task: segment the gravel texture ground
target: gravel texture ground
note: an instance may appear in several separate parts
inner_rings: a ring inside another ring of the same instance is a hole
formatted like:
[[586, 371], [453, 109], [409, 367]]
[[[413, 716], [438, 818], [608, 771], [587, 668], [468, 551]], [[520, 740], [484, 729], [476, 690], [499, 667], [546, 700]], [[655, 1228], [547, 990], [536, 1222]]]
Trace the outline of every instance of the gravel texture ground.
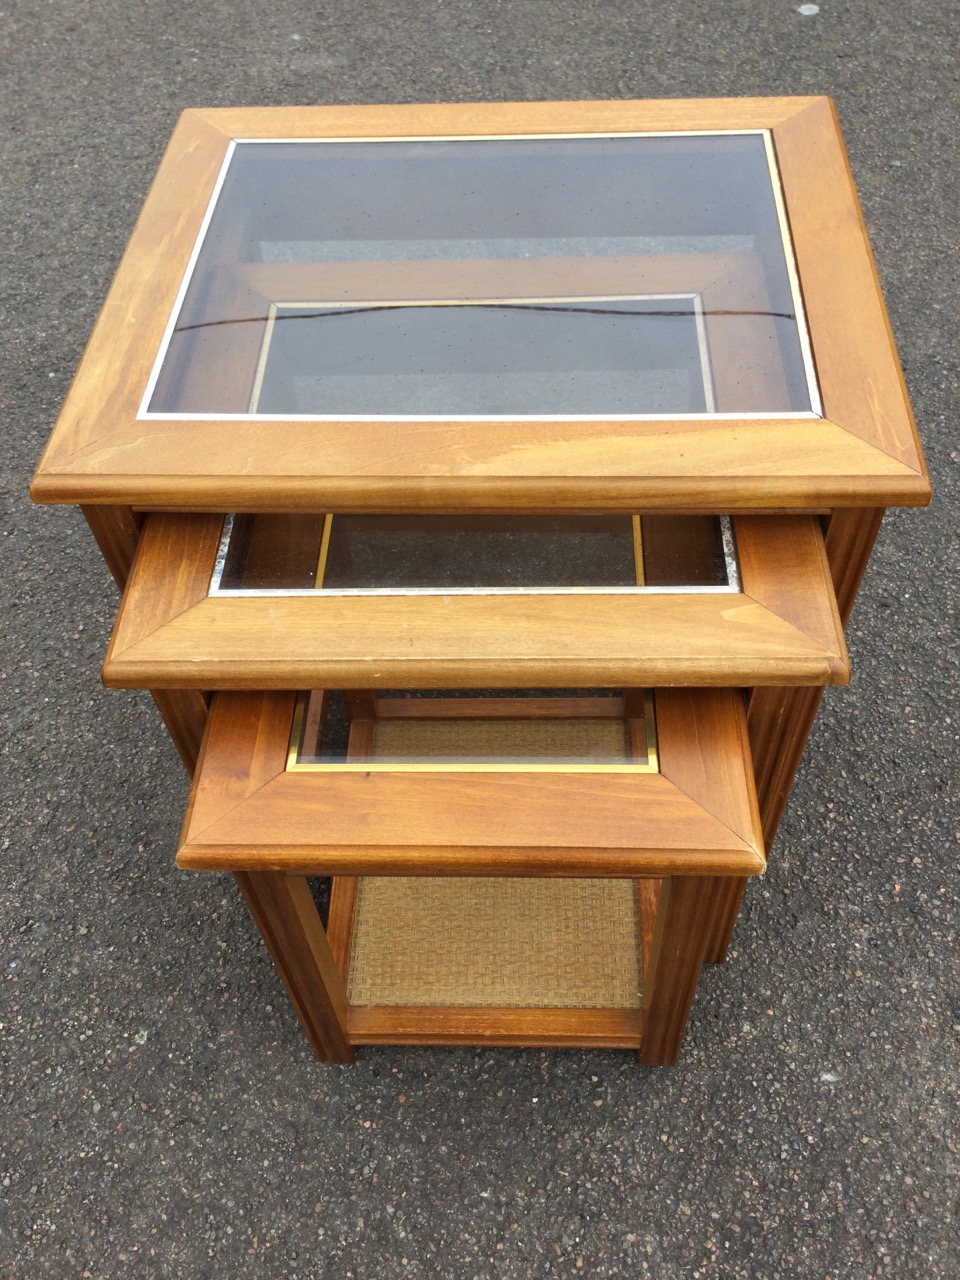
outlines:
[[[403, 0], [358, 3], [0, 0], [0, 405], [4, 430], [0, 954], [0, 1277], [189, 1278], [655, 1276], [660, 1280], [943, 1278], [960, 1275], [957, 1198], [960, 1001], [957, 948], [957, 489], [958, 7], [945, 1], [823, 0], [815, 14], [791, 1]], [[349, 1069], [316, 1065], [230, 880], [176, 872], [172, 861], [187, 782], [146, 695], [104, 693], [97, 678], [116, 595], [79, 514], [31, 507], [25, 489], [179, 110], [195, 105], [816, 93], [836, 98], [934, 480], [933, 507], [889, 515], [850, 629], [854, 683], [828, 695], [766, 878], [752, 885], [728, 964], [705, 973], [679, 1067], [645, 1071], [621, 1053], [366, 1049]]]

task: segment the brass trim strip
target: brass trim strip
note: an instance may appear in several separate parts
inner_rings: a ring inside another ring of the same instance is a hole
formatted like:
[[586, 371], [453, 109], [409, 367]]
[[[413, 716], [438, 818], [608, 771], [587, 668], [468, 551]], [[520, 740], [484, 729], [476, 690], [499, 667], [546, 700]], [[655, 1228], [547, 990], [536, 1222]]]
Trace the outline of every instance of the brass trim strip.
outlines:
[[633, 514], [632, 519], [634, 562], [635, 568], [636, 584], [641, 587], [645, 585], [645, 575], [641, 520], [639, 514]]
[[332, 531], [333, 519], [333, 513], [325, 514], [321, 541], [315, 573], [314, 589], [318, 590], [322, 588], [326, 567]]
[[302, 747], [302, 737], [305, 719], [307, 703], [310, 696], [310, 691], [301, 691], [297, 696], [291, 728], [286, 760], [285, 772], [303, 771], [306, 766], [299, 762], [299, 757]]
[[660, 772], [656, 719], [655, 698], [653, 691], [649, 690], [645, 694], [644, 713], [644, 722], [646, 738], [647, 758], [648, 771], [654, 773]]

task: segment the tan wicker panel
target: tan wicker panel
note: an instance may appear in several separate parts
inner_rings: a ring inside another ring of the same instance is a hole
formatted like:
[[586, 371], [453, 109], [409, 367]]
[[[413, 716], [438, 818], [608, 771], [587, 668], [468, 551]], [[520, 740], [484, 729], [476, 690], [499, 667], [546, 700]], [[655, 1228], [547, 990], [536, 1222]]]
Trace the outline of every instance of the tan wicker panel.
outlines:
[[378, 758], [519, 761], [591, 761], [624, 763], [628, 762], [626, 728], [624, 721], [599, 719], [541, 720], [494, 720], [465, 718], [446, 720], [384, 720], [376, 723], [373, 755]]
[[633, 881], [592, 879], [424, 878], [364, 877], [359, 882], [349, 976], [349, 1000], [353, 1005], [473, 1006], [532, 1008], [638, 1008], [640, 1003], [639, 930], [636, 887]]

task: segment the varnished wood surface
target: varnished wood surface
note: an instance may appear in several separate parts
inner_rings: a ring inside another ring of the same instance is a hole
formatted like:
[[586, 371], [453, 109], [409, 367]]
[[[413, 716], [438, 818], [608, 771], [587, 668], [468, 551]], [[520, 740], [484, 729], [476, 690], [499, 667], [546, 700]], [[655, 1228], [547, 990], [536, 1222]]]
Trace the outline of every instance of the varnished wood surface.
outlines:
[[928, 484], [921, 450], [873, 258], [833, 104], [827, 99], [816, 99], [774, 130], [774, 141], [800, 275], [826, 417], [840, 423], [846, 431], [917, 471], [918, 479]]
[[346, 1020], [353, 1044], [486, 1045], [528, 1047], [638, 1048], [641, 1042], [641, 1013], [635, 1010], [474, 1008], [434, 1007], [374, 1007], [352, 1006]]
[[317, 874], [628, 876], [672, 874], [754, 874], [765, 866], [746, 749], [742, 700], [736, 691], [704, 690], [697, 693], [663, 690], [657, 696], [661, 774], [540, 772], [299, 772], [284, 771], [295, 696], [281, 693], [216, 695], [211, 713], [202, 762], [192, 791], [178, 859], [181, 866], [203, 869], [261, 869]]
[[[755, 778], [765, 847], [770, 851], [784, 813], [817, 714], [823, 689], [755, 688], [750, 699], [748, 719]], [[825, 551], [840, 617], [846, 626], [884, 514], [881, 509], [838, 509], [826, 520]], [[705, 960], [718, 963], [726, 957], [745, 887], [742, 879], [732, 879], [715, 911]]]
[[[815, 719], [823, 691], [816, 689], [792, 689], [756, 688], [750, 700], [749, 721], [756, 785], [760, 798], [765, 843], [770, 848], [780, 823]], [[827, 521], [824, 552], [833, 582], [839, 615], [845, 625], [848, 620], [881, 523], [882, 509], [836, 510]]]
[[154, 515], [147, 520], [137, 560], [104, 663], [104, 682], [111, 687], [234, 689], [336, 687], [385, 688], [530, 687], [804, 684], [845, 683], [849, 667], [818, 526], [813, 517], [739, 517], [734, 521], [742, 575], [742, 592], [611, 595], [334, 596], [319, 592], [293, 597], [217, 597], [207, 595], [221, 527], [218, 517]]
[[347, 1031], [347, 1000], [342, 978], [333, 960], [305, 878], [257, 873], [238, 873], [235, 878], [274, 961], [303, 1027], [318, 1058], [322, 1061], [349, 1062], [354, 1055]]
[[[349, 510], [360, 512], [545, 509], [734, 511], [871, 505], [924, 505], [930, 500], [927, 479], [826, 419], [770, 419], [581, 423], [520, 421], [405, 423], [402, 438], [390, 422], [210, 421], [191, 427], [187, 450], [183, 422], [140, 423], [97, 453], [87, 451], [58, 472], [47, 462], [30, 490], [36, 502], [127, 504], [143, 508], [211, 510]], [[235, 474], [227, 459], [244, 457], [244, 474]], [[180, 469], [173, 475], [168, 470], [175, 455]], [[321, 458], [325, 474], [315, 474]]]
[[663, 883], [659, 894], [649, 968], [644, 975], [644, 1020], [640, 1059], [642, 1065], [671, 1065], [675, 1063], [683, 1037], [707, 946], [718, 892], [723, 891], [723, 882], [706, 877], [673, 877]]
[[641, 974], [651, 973], [656, 923], [660, 894], [664, 881], [660, 878], [644, 878], [637, 881], [638, 924], [640, 935], [641, 963]]
[[331, 882], [330, 902], [326, 933], [331, 953], [346, 987], [349, 979], [350, 957], [355, 909], [358, 891], [358, 878], [349, 876], [335, 876]]
[[704, 963], [720, 964], [726, 960], [733, 933], [746, 890], [747, 881], [742, 877], [732, 877], [724, 879], [722, 888], [719, 877], [714, 887], [714, 904], [711, 920], [707, 931], [708, 935], [703, 957]]
[[206, 695], [198, 690], [159, 689], [150, 691], [167, 730], [189, 775], [193, 777], [197, 763], [207, 716], [208, 702]]
[[126, 587], [139, 539], [143, 516], [127, 507], [93, 506], [83, 506], [81, 510], [121, 593]]
[[844, 626], [848, 624], [852, 609], [880, 528], [884, 512], [878, 509], [848, 510], [840, 509], [832, 512], [827, 522], [825, 538], [825, 551], [830, 569], [840, 618]]
[[[118, 587], [123, 591], [127, 584], [138, 549], [142, 525], [142, 516], [125, 507], [83, 507], [83, 513]], [[206, 719], [207, 699], [205, 693], [195, 690], [173, 689], [158, 689], [151, 692], [166, 728], [188, 773], [192, 778], [196, 765]]]
[[[514, 509], [530, 507], [727, 509], [922, 504], [929, 499], [929, 487], [832, 109], [825, 99], [776, 99], [279, 109], [187, 112], [181, 119], [34, 482], [37, 501], [212, 509], [329, 509], [332, 504], [359, 510]], [[406, 136], [410, 128], [434, 136], [695, 129], [771, 128], [798, 253], [800, 283], [810, 310], [813, 347], [828, 417], [822, 421], [690, 422], [412, 422], [398, 435], [394, 424], [318, 422], [137, 421], [136, 414], [210, 193], [235, 127], [242, 136], [367, 136]]]
[[788, 118], [817, 99], [800, 96], [746, 98], [528, 102], [487, 102], [385, 105], [342, 105], [325, 107], [201, 108], [184, 114], [198, 117], [227, 137], [250, 136], [305, 138], [324, 136], [341, 138], [509, 136], [515, 134], [543, 134], [720, 129], [755, 129], [773, 126]]

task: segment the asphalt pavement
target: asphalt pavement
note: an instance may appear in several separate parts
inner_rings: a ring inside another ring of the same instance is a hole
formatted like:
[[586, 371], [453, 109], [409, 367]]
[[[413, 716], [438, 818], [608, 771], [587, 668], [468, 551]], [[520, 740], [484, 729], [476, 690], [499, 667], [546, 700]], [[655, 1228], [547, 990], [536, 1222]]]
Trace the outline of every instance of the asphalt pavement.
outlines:
[[[933, 1280], [960, 1276], [958, 1069], [958, 551], [957, 326], [960, 9], [948, 1], [824, 0], [819, 7], [778, 0], [577, 0], [382, 0], [378, 3], [0, 0], [0, 405], [2, 429], [2, 766], [0, 780], [0, 1277], [216, 1278], [654, 1276], [659, 1280]], [[728, 963], [705, 972], [679, 1066], [645, 1071], [625, 1052], [363, 1049], [349, 1068], [317, 1065], [230, 880], [176, 871], [173, 858], [188, 782], [146, 695], [103, 691], [98, 676], [117, 594], [77, 512], [30, 506], [26, 488], [176, 118], [186, 106], [807, 94], [835, 97], [935, 487], [930, 509], [889, 513], [850, 627], [853, 684], [828, 693], [766, 876], [751, 885]]]

